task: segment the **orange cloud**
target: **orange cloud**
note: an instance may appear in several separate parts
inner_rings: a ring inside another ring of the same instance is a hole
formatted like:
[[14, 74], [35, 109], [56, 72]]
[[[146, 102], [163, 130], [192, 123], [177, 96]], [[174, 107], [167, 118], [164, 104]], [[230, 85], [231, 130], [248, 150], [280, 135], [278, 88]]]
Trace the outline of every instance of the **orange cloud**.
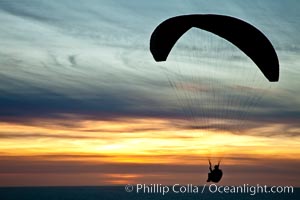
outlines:
[[[163, 119], [136, 119], [124, 118], [117, 121], [96, 121], [88, 120], [76, 121], [76, 126], [65, 126], [57, 125], [55, 120], [43, 124], [43, 126], [8, 123], [0, 123], [0, 164], [0, 175], [6, 177], [7, 183], [11, 182], [8, 174], [53, 173], [67, 174], [72, 173], [96, 173], [101, 174], [102, 180], [90, 181], [94, 184], [120, 184], [138, 182], [148, 182], [157, 178], [164, 183], [174, 179], [172, 175], [180, 173], [180, 177], [196, 181], [191, 174], [197, 174], [199, 169], [206, 176], [208, 157], [215, 163], [221, 158], [225, 169], [229, 166], [235, 167], [240, 166], [246, 167], [248, 171], [239, 172], [250, 175], [251, 170], [265, 166], [261, 165], [269, 160], [267, 164], [278, 165], [282, 164], [281, 158], [285, 158], [285, 163], [294, 164], [289, 168], [290, 172], [299, 165], [300, 152], [299, 147], [300, 141], [298, 137], [294, 137], [293, 140], [287, 139], [282, 136], [264, 137], [246, 134], [236, 135], [232, 133], [211, 130], [187, 129], [180, 126], [174, 126], [174, 122]], [[275, 130], [279, 126], [267, 127]], [[150, 175], [152, 168], [158, 168]], [[276, 172], [279, 168], [270, 171]], [[63, 183], [68, 185], [69, 181]]]

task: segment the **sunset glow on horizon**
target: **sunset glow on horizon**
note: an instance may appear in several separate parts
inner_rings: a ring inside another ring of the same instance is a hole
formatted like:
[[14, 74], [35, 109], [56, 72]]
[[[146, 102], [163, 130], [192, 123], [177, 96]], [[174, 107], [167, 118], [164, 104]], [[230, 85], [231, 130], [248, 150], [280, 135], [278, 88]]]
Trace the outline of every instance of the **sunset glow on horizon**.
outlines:
[[[240, 134], [210, 130], [184, 129], [184, 127], [176, 127], [172, 126], [172, 121], [160, 119], [135, 119], [125, 118], [124, 120], [120, 119], [116, 121], [96, 121], [86, 120], [74, 122], [74, 127], [66, 127], [55, 124], [55, 119], [53, 122], [49, 121], [45, 124], [38, 125], [38, 123], [31, 125], [26, 125], [11, 123], [0, 123], [1, 140], [0, 150], [3, 154], [12, 155], [39, 155], [61, 153], [72, 154], [113, 155], [168, 155], [168, 153], [176, 155], [185, 155], [189, 152], [193, 155], [208, 156], [215, 153], [218, 158], [219, 154], [228, 154], [230, 151], [232, 155], [257, 155], [264, 156], [279, 155], [291, 158], [297, 158], [300, 152], [296, 151], [299, 143], [295, 143], [295, 140], [282, 140], [285, 138], [284, 134], [280, 136], [267, 137], [238, 133]], [[68, 124], [73, 124], [71, 120]], [[182, 119], [182, 123], [186, 122]]]
[[[1, 137], [0, 145], [1, 159], [9, 160], [11, 164], [4, 164], [0, 169], [8, 171], [8, 174], [21, 173], [29, 173], [31, 167], [38, 168], [44, 166], [44, 169], [36, 169], [37, 171], [41, 170], [45, 173], [55, 173], [52, 168], [62, 170], [67, 174], [69, 167], [60, 166], [59, 162], [74, 164], [76, 170], [69, 173], [82, 172], [88, 174], [102, 171], [100, 166], [98, 171], [96, 165], [117, 165], [130, 171], [108, 173], [92, 183], [103, 185], [107, 184], [118, 185], [128, 182], [133, 183], [141, 181], [141, 177], [146, 176], [140, 171], [131, 171], [132, 165], [155, 165], [170, 166], [174, 165], [193, 166], [199, 170], [206, 170], [208, 157], [215, 163], [221, 159], [223, 165], [227, 167], [234, 166], [253, 166], [253, 158], [257, 163], [284, 159], [285, 162], [298, 163], [300, 152], [298, 148], [300, 140], [284, 140], [285, 136], [265, 137], [240, 133], [239, 135], [226, 132], [216, 132], [212, 130], [185, 130], [179, 127], [172, 126], [172, 121], [161, 119], [134, 119], [126, 118], [115, 121], [97, 121], [87, 120], [67, 122], [75, 126], [68, 126], [56, 125], [57, 121], [45, 121], [39, 125], [36, 121], [30, 125], [25, 125], [13, 123], [0, 123]], [[171, 184], [169, 178], [178, 172], [170, 170], [167, 176], [160, 176], [159, 170], [152, 174], [157, 180]], [[84, 170], [84, 166], [75, 166], [79, 163], [96, 166]], [[32, 166], [21, 164], [27, 159], [33, 162]], [[41, 161], [49, 164], [49, 166], [39, 165]], [[10, 168], [13, 163], [18, 167]], [[45, 184], [50, 180], [44, 178]], [[64, 184], [64, 179], [59, 181]], [[6, 175], [2, 173], [0, 177]]]

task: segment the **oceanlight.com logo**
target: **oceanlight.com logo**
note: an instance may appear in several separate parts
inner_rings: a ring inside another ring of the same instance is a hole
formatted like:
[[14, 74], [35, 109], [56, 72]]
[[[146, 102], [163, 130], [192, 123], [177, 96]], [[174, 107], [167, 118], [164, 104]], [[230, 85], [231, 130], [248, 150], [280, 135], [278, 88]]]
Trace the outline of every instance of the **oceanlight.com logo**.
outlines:
[[176, 184], [169, 186], [170, 185], [154, 184], [141, 184], [131, 185], [129, 184], [125, 186], [125, 192], [134, 192], [138, 194], [158, 194], [165, 195], [169, 193], [180, 194], [200, 194], [209, 193], [213, 194], [217, 193], [222, 194], [247, 194], [251, 195], [262, 194], [293, 194], [294, 190], [293, 186], [276, 186], [258, 185], [260, 184], [254, 185], [245, 184], [238, 186], [223, 186], [214, 184], [199, 186], [191, 184], [184, 185]]

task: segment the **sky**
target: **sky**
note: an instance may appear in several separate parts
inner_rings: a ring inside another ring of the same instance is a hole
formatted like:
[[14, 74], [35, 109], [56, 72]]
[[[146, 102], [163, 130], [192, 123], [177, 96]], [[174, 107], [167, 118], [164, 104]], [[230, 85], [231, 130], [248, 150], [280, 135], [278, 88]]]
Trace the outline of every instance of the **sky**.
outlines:
[[[263, 184], [299, 186], [300, 170], [300, 80], [300, 39], [298, 35], [300, 31], [299, 0], [264, 0], [230, 0], [226, 1], [180, 0], [149, 1], [143, 0], [87, 0], [55, 0], [51, 1], [41, 0], [0, 0], [0, 181], [0, 186], [90, 185], [120, 185], [129, 183], [170, 184], [181, 183], [204, 184], [207, 177], [209, 157], [215, 164], [219, 159], [225, 176], [220, 184]], [[178, 41], [166, 62], [156, 63], [149, 50], [149, 39], [155, 27], [168, 18], [184, 14], [219, 14], [232, 16], [248, 22], [262, 31], [272, 43], [278, 55], [280, 66], [280, 77], [277, 83], [269, 83], [253, 62], [232, 44], [216, 35], [197, 29], [191, 29]]]

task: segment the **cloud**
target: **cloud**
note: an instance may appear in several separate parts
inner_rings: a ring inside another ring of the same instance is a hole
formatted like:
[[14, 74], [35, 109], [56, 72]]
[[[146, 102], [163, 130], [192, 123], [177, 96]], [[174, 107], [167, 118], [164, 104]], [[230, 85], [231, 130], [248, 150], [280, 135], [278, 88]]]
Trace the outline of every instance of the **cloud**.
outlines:
[[[179, 180], [183, 183], [195, 184], [204, 183], [207, 177], [207, 161], [199, 162], [199, 158], [194, 158], [194, 164], [182, 164], [168, 163], [164, 164], [156, 163], [143, 163], [138, 164], [130, 163], [112, 163], [108, 162], [104, 163], [101, 162], [101, 157], [98, 156], [97, 162], [64, 160], [55, 160], [60, 158], [58, 157], [3, 157], [0, 158], [0, 176], [6, 185], [87, 185], [102, 185], [121, 184], [113, 181], [124, 180], [122, 184], [131, 183], [140, 183], [140, 182], [152, 184], [156, 182], [164, 184], [175, 184]], [[243, 184], [246, 179], [248, 184], [270, 184], [274, 185], [279, 183], [297, 186], [299, 173], [298, 169], [300, 163], [296, 160], [280, 159], [280, 166], [277, 159], [244, 159], [235, 158], [235, 162], [231, 165], [225, 164], [220, 166], [224, 172], [224, 178], [221, 184], [230, 185]], [[253, 179], [253, 175], [259, 176], [262, 180]], [[90, 176], [97, 177], [97, 182]], [[67, 160], [71, 158], [66, 155]], [[242, 164], [248, 162], [252, 164]], [[65, 180], [65, 176], [70, 178]], [[27, 180], [25, 184], [23, 178]], [[83, 159], [80, 155], [78, 158]], [[296, 177], [294, 178], [286, 178], [288, 177]]]
[[24, 139], [41, 138], [48, 138], [65, 139], [99, 139], [99, 137], [85, 136], [79, 135], [81, 136], [71, 135], [66, 135], [62, 134], [56, 135], [47, 134], [37, 133], [29, 133], [31, 134], [25, 133], [27, 134], [21, 133], [0, 133], [0, 138], [3, 139], [11, 139], [20, 138]]
[[[205, 159], [203, 163], [194, 164], [156, 163], [105, 163], [101, 163], [86, 161], [72, 161], [54, 160], [58, 158], [51, 156], [42, 157], [38, 156], [34, 157], [18, 157], [14, 156], [10, 157], [1, 157], [0, 173], [93, 173], [97, 172], [106, 173], [141, 173], [145, 174], [150, 173], [159, 173], [163, 174], [172, 171], [172, 173], [195, 173], [199, 172], [199, 168], [208, 166]], [[254, 160], [251, 158], [241, 158], [242, 162], [240, 163], [245, 163], [245, 159], [249, 163], [253, 163], [246, 165], [242, 164], [234, 166], [230, 165], [224, 166], [228, 172], [236, 172], [247, 171], [252, 173], [259, 172], [264, 173], [277, 171], [279, 173], [285, 172], [294, 173], [298, 173], [298, 169], [290, 164], [299, 165], [300, 163], [295, 160], [283, 159], [281, 165], [273, 164], [279, 161], [275, 159], [269, 159], [265, 160], [259, 159]], [[74, 157], [65, 155], [66, 159], [75, 158], [77, 157], [81, 159], [91, 157], [81, 156], [79, 155]], [[234, 157], [235, 162], [239, 162], [240, 158]], [[193, 157], [192, 155], [191, 159], [199, 160], [199, 157]], [[95, 158], [101, 159], [101, 156], [95, 156]], [[241, 166], [247, 166], [247, 170], [246, 170]]]
[[[184, 7], [180, 1], [165, 1], [159, 3], [133, 0], [125, 3], [114, 1], [105, 2], [99, 1], [80, 1], [75, 4], [71, 1], [66, 0], [59, 2], [35, 2], [5, 1], [1, 2], [0, 17], [2, 24], [0, 36], [3, 42], [0, 52], [0, 63], [1, 67], [0, 78], [0, 120], [5, 121], [28, 123], [38, 120], [55, 119], [64, 119], [70, 116], [86, 119], [104, 120], [126, 117], [138, 118], [153, 117], [195, 120], [196, 124], [184, 124], [185, 128], [239, 130], [255, 130], [262, 126], [271, 126], [277, 123], [281, 125], [280, 131], [286, 131], [287, 135], [298, 136], [300, 114], [299, 87], [297, 62], [299, 61], [297, 45], [300, 41], [296, 36], [299, 31], [297, 10], [298, 4], [291, 0], [283, 6], [277, 2], [262, 3], [258, 1], [247, 3], [229, 1], [221, 7], [217, 6], [218, 2], [200, 2], [188, 1]], [[163, 20], [169, 17], [184, 13], [209, 13], [211, 12], [235, 16], [246, 20], [261, 29], [270, 38], [278, 52], [282, 68], [280, 82], [270, 90], [254, 64], [234, 46], [217, 37], [198, 30], [192, 30], [181, 39], [166, 63], [155, 63], [149, 51], [149, 37], [154, 28]], [[275, 135], [279, 133], [265, 131], [265, 135]], [[239, 72], [242, 74], [236, 79], [231, 78]], [[218, 122], [209, 124], [214, 119]], [[289, 15], [278, 14], [288, 12]], [[205, 123], [201, 118], [207, 119]]]

